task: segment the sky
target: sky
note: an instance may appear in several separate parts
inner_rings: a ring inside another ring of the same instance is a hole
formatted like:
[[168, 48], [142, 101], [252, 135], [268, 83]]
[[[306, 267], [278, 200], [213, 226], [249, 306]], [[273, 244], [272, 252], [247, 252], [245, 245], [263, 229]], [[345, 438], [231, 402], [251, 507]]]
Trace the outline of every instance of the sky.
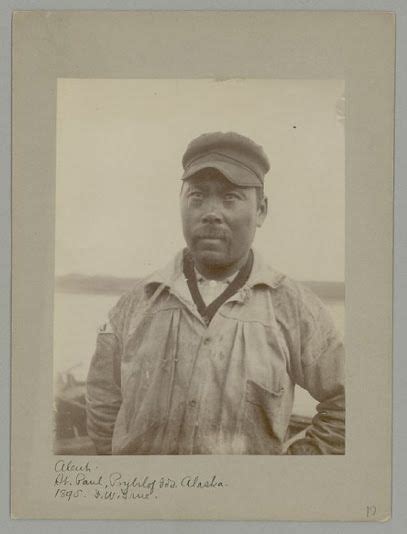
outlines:
[[59, 79], [57, 95], [56, 233], [55, 252], [55, 275], [73, 273], [139, 277], [165, 265], [184, 244], [179, 213], [179, 194], [182, 171], [181, 159], [188, 143], [202, 133], [213, 131], [237, 131], [262, 145], [270, 160], [271, 168], [265, 179], [265, 191], [269, 201], [269, 212], [266, 222], [257, 232], [254, 245], [272, 266], [298, 280], [343, 281], [345, 257], [345, 181], [344, 84], [342, 80], [299, 80], [243, 79], [232, 80], [186, 79]]

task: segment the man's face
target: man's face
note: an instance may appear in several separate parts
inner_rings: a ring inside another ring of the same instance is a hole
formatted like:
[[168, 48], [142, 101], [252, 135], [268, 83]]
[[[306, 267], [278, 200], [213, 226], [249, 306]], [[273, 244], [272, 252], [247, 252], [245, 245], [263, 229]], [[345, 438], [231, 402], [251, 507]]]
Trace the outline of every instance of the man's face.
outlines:
[[239, 187], [233, 184], [217, 171], [213, 169], [207, 169], [185, 181], [181, 193], [181, 212], [184, 236], [188, 247], [192, 253], [197, 267], [207, 271], [225, 271], [232, 272], [243, 266], [255, 235], [256, 228], [262, 225], [267, 212], [267, 205], [266, 198], [258, 202], [255, 187]]

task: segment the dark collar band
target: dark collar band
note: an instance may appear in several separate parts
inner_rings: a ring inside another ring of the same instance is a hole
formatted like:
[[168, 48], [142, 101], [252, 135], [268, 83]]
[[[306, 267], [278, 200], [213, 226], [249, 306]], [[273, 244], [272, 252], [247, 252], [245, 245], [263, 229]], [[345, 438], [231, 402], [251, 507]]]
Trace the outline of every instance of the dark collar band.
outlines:
[[208, 325], [221, 305], [233, 295], [245, 284], [249, 277], [253, 266], [253, 253], [251, 249], [249, 255], [247, 262], [240, 270], [236, 277], [216, 299], [207, 306], [204, 301], [199, 290], [195, 271], [194, 267], [194, 263], [192, 255], [188, 249], [184, 249], [183, 260], [183, 270], [193, 300], [200, 314], [207, 325]]

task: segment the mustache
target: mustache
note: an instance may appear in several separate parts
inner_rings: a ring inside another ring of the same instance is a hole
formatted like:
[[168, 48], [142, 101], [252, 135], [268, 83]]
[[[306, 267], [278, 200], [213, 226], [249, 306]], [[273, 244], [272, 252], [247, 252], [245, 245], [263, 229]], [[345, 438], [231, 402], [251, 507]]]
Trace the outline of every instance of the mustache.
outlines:
[[225, 229], [214, 227], [206, 227], [204, 228], [198, 229], [194, 234], [194, 239], [200, 239], [204, 238], [215, 239], [227, 239], [228, 235]]

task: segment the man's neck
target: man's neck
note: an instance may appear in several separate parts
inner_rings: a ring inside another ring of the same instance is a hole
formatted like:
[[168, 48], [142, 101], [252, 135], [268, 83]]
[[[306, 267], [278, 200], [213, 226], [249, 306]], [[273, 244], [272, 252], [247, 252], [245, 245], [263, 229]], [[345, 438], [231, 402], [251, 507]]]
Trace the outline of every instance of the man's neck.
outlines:
[[210, 280], [214, 280], [221, 281], [234, 276], [234, 275], [247, 263], [250, 252], [249, 250], [246, 255], [237, 262], [231, 265], [223, 266], [210, 266], [204, 265], [200, 263], [195, 262], [195, 267], [198, 272], [205, 278]]

